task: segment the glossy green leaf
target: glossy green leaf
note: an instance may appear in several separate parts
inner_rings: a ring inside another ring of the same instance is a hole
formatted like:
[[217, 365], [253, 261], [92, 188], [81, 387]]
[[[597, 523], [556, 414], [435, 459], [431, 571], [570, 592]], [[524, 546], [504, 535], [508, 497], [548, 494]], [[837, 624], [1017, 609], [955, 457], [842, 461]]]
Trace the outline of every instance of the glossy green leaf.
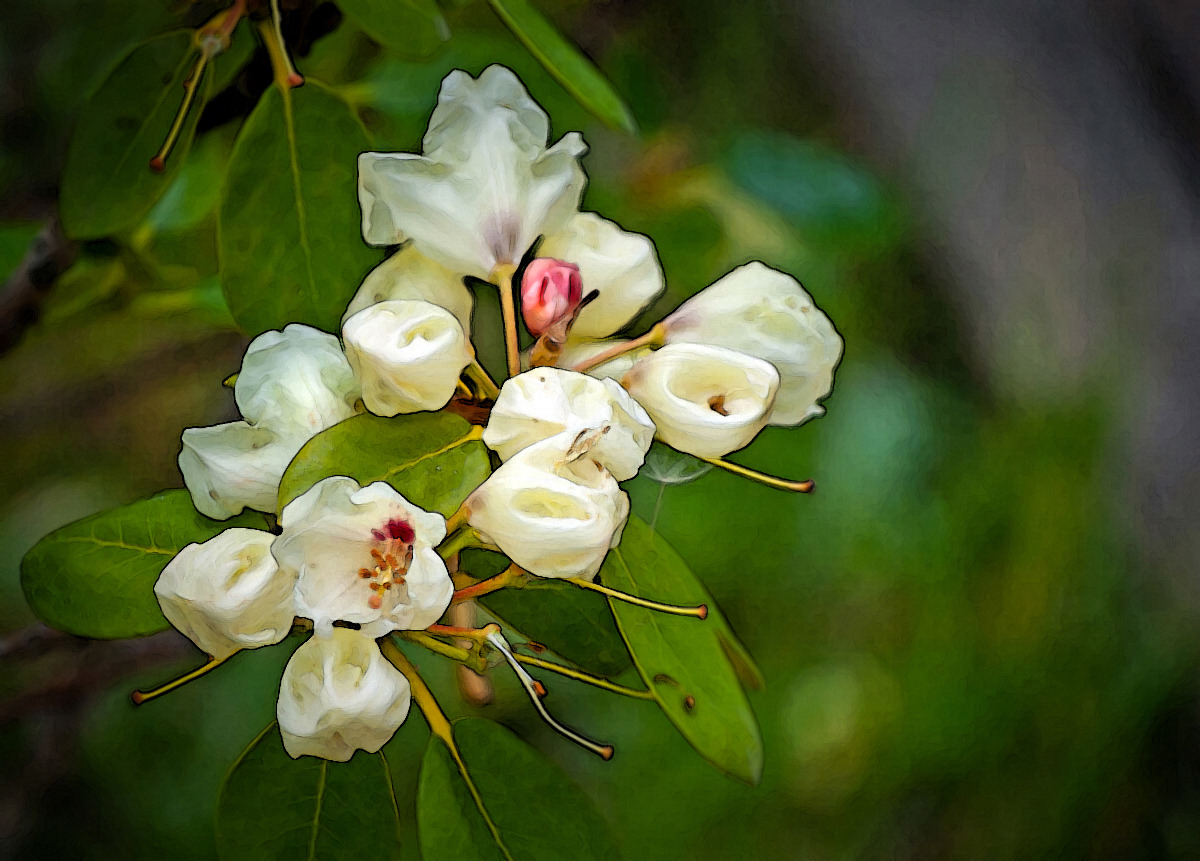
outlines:
[[448, 517], [455, 512], [462, 502], [491, 472], [486, 447], [479, 439], [479, 429], [453, 414], [424, 412], [387, 418], [364, 414], [350, 418], [314, 436], [300, 451], [290, 464], [280, 483], [279, 512], [289, 502], [326, 477], [340, 475], [352, 477], [364, 486], [375, 481], [386, 481], [410, 501], [426, 510], [439, 512]]
[[219, 857], [225, 861], [269, 859], [353, 859], [357, 861], [389, 861], [398, 848], [399, 815], [389, 769], [382, 753], [370, 754], [358, 750], [348, 763], [332, 762], [308, 756], [293, 760], [286, 752], [274, 722], [253, 741], [233, 765], [221, 788], [217, 804], [217, 842]]
[[197, 513], [186, 490], [169, 490], [139, 501], [76, 521], [47, 535], [26, 554], [21, 565], [22, 584], [27, 601], [40, 619], [52, 627], [76, 635], [102, 639], [113, 639], [147, 635], [169, 628], [153, 593], [153, 586], [164, 566], [187, 544], [206, 541], [230, 526], [265, 528], [262, 514], [247, 512], [225, 521], [212, 520]]
[[601, 571], [601, 581], [609, 587], [641, 597], [678, 605], [708, 604], [710, 617], [706, 620], [665, 614], [615, 600], [610, 602], [619, 627], [643, 681], [654, 694], [664, 712], [699, 753], [722, 770], [753, 785], [761, 778], [763, 750], [757, 723], [722, 641], [736, 641], [713, 606], [712, 599], [675, 550], [638, 518], [630, 516], [619, 547], [610, 552]]
[[605, 600], [602, 596], [556, 580], [533, 579], [521, 589], [507, 589], [479, 598], [481, 604], [505, 623], [583, 669], [602, 675], [616, 675], [631, 666], [631, 659]]
[[301, 88], [284, 91], [273, 85], [267, 90], [243, 126], [228, 164], [219, 211], [219, 247], [221, 279], [231, 312], [238, 323], [250, 336], [297, 321], [329, 331], [338, 331], [342, 313], [363, 277], [378, 257], [362, 242], [357, 194], [357, 156], [369, 147], [365, 131], [347, 104], [322, 85], [310, 78]]
[[60, 212], [65, 233], [75, 238], [86, 239], [107, 236], [133, 224], [148, 211], [182, 167], [211, 84], [211, 74], [205, 73], [198, 93], [163, 173], [154, 173], [148, 165], [165, 140], [184, 95], [183, 83], [198, 57], [191, 31], [177, 31], [146, 41], [125, 56], [81, 109], [79, 124], [72, 135], [62, 178]]
[[630, 110], [612, 86], [578, 47], [569, 42], [543, 14], [526, 0], [490, 0], [491, 5], [498, 15], [530, 52], [579, 103], [610, 127], [632, 133], [636, 132], [636, 124]]
[[403, 55], [421, 57], [429, 56], [450, 37], [449, 27], [434, 0], [338, 0], [338, 6], [365, 32], [377, 42]]
[[448, 747], [437, 736], [431, 737], [421, 768], [417, 796], [418, 831], [423, 858], [461, 861], [558, 861], [562, 859], [611, 861], [620, 855], [606, 824], [587, 795], [557, 767], [507, 729], [489, 720], [468, 718], [454, 724], [454, 737], [488, 819], [482, 814]]

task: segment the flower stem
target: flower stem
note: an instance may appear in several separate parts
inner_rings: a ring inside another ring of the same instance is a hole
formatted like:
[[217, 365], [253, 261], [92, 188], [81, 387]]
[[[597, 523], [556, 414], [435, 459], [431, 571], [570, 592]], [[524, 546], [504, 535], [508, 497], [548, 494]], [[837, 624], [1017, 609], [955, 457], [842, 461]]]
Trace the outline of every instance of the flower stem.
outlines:
[[202, 49], [199, 57], [184, 85], [184, 98], [162, 145], [157, 153], [150, 161], [150, 169], [156, 173], [161, 173], [165, 168], [165, 161], [175, 145], [193, 104], [207, 65], [214, 52], [207, 46]]
[[457, 603], [473, 599], [502, 589], [515, 584], [524, 579], [527, 573], [516, 564], [512, 564], [504, 571], [492, 577], [461, 589], [454, 592], [451, 603]]
[[815, 484], [812, 479], [799, 481], [780, 478], [745, 467], [725, 460], [721, 458], [708, 458], [702, 457], [698, 459], [738, 475], [773, 488], [801, 493], [811, 493], [815, 488]]
[[467, 518], [470, 514], [464, 503], [447, 519], [446, 524], [447, 535], [450, 535], [462, 528], [466, 525]]
[[488, 635], [488, 642], [500, 652], [509, 663], [542, 719], [552, 728], [565, 737], [607, 761], [614, 755], [613, 745], [601, 745], [584, 737], [557, 721], [546, 709], [540, 700], [546, 691], [521, 665], [512, 652], [502, 634], [497, 631]]
[[271, 0], [272, 17], [270, 21], [262, 21], [258, 23], [263, 42], [268, 54], [274, 74], [275, 82], [283, 92], [301, 86], [304, 82], [303, 78], [296, 70], [287, 52], [281, 29], [281, 14], [279, 9], [278, 0]]
[[489, 399], [494, 400], [499, 396], [499, 388], [488, 373], [479, 363], [477, 359], [472, 358], [471, 362], [465, 369], [465, 374], [479, 386], [480, 393]]
[[671, 605], [652, 601], [635, 596], [578, 578], [566, 578], [566, 582], [582, 588], [598, 592], [610, 598], [668, 614], [695, 617], [702, 620], [708, 617], [708, 609], [706, 603], [694, 607]]
[[465, 665], [477, 665], [480, 669], [484, 669], [484, 662], [476, 658], [473, 651], [446, 643], [422, 631], [401, 631], [396, 633], [407, 640], [449, 659]]
[[508, 376], [513, 377], [520, 373], [520, 353], [518, 335], [514, 292], [512, 278], [516, 268], [510, 264], [496, 266], [492, 274], [498, 281], [505, 336], [507, 366]]
[[465, 548], [477, 546], [479, 541], [477, 532], [469, 525], [463, 525], [445, 539], [437, 548], [437, 553], [445, 559], [458, 553]]
[[458, 749], [454, 739], [452, 726], [433, 694], [416, 669], [403, 653], [389, 640], [383, 640], [381, 646], [382, 653], [408, 680], [413, 698], [417, 703], [433, 734], [446, 745], [460, 772], [477, 807], [503, 856], [512, 861], [512, 855], [503, 843], [500, 833], [492, 819]]
[[464, 638], [483, 642], [491, 632], [500, 630], [498, 625], [490, 624], [481, 629], [466, 627], [443, 625], [434, 624], [428, 627], [426, 633], [438, 636]]
[[643, 335], [622, 344], [618, 344], [594, 356], [575, 365], [571, 370], [578, 372], [584, 372], [627, 353], [646, 347], [658, 347], [664, 343], [666, 328], [664, 324], [658, 323]]
[[202, 39], [206, 36], [216, 37], [223, 45], [222, 50], [228, 47], [229, 41], [233, 31], [238, 23], [244, 15], [247, 0], [235, 0], [228, 8], [218, 13], [198, 31], [198, 36]]
[[556, 673], [568, 678], [629, 697], [648, 700], [654, 699], [653, 693], [648, 690], [640, 690], [620, 685], [599, 677], [538, 658], [513, 652], [513, 656], [518, 662]]
[[208, 673], [229, 659], [231, 655], [224, 658], [212, 660], [198, 668], [188, 673], [149, 691], [134, 690], [130, 696], [135, 705], [139, 705], [168, 693]]

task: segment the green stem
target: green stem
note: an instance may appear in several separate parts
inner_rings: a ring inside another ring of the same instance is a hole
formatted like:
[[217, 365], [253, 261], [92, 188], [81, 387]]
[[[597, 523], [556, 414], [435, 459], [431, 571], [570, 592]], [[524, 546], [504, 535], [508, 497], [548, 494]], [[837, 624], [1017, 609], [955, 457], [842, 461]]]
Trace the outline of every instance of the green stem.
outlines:
[[459, 770], [478, 809], [499, 849], [508, 861], [515, 861], [503, 842], [498, 829], [484, 805], [483, 799], [470, 774], [454, 740], [452, 726], [429, 688], [416, 669], [403, 653], [389, 640], [384, 639], [381, 645], [382, 654], [408, 679], [413, 698], [417, 703], [433, 734], [446, 745]]
[[622, 695], [638, 699], [653, 700], [654, 696], [651, 691], [631, 688], [614, 683], [602, 678], [534, 657], [513, 652], [513, 656], [521, 663], [560, 674], [565, 677]]

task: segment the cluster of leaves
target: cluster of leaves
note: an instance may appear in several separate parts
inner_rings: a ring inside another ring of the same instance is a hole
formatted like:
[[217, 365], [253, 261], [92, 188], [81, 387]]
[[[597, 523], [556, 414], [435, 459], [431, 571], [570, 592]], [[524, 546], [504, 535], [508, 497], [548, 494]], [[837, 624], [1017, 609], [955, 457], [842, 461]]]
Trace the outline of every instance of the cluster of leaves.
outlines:
[[[251, 335], [298, 321], [334, 332], [346, 303], [376, 258], [361, 244], [355, 186], [355, 157], [373, 144], [354, 108], [338, 91], [310, 77], [299, 89], [278, 80], [264, 91], [237, 132], [217, 193], [219, 280], [224, 302], [240, 330]], [[631, 517], [621, 546], [610, 554], [600, 576], [611, 587], [677, 604], [708, 604], [708, 621], [664, 616], [546, 580], [486, 598], [483, 605], [503, 623], [589, 673], [638, 679], [691, 745], [721, 770], [752, 784], [761, 777], [763, 744], [740, 681], [759, 686], [762, 676], [684, 560], [644, 522]], [[194, 80], [200, 49], [194, 30], [167, 31], [131, 49], [91, 96], [71, 144], [62, 184], [61, 213], [65, 232], [80, 240], [124, 235], [143, 222], [182, 179], [205, 103], [232, 83], [252, 55], [254, 35], [246, 25]], [[612, 857], [612, 842], [598, 813], [557, 768], [491, 721], [467, 720], [454, 726], [454, 743], [431, 737], [417, 795], [422, 848], [427, 856], [455, 852], [460, 857]], [[41, 540], [22, 561], [22, 585], [31, 608], [46, 624], [78, 636], [105, 639], [145, 636], [168, 628], [151, 587], [167, 562], [187, 544], [206, 540], [228, 526], [270, 529], [271, 518], [249, 513], [219, 524], [195, 513], [186, 491], [174, 490], [64, 526]], [[361, 753], [348, 765], [288, 760], [268, 727], [238, 759], [225, 782], [219, 803], [218, 842], [226, 857], [357, 851], [368, 857], [389, 857], [398, 822], [386, 763]], [[384, 479], [418, 506], [450, 516], [491, 470], [487, 449], [475, 439], [459, 445], [467, 422], [450, 414], [420, 414], [387, 419], [362, 414], [315, 436], [294, 459], [281, 482], [279, 508], [327, 475], [350, 475], [362, 484]], [[601, 75], [535, 8], [520, 0], [493, 0], [492, 6], [507, 26], [582, 105], [613, 127], [632, 129], [631, 114]], [[379, 43], [421, 54], [447, 38], [446, 20], [431, 0], [390, 3], [356, 0], [338, 5]], [[160, 174], [149, 171], [146, 162], [180, 122], [174, 151]], [[569, 811], [579, 833], [550, 828], [557, 811]], [[185, 82], [196, 91], [190, 112], [176, 115]], [[542, 798], [540, 811], [522, 800]]]

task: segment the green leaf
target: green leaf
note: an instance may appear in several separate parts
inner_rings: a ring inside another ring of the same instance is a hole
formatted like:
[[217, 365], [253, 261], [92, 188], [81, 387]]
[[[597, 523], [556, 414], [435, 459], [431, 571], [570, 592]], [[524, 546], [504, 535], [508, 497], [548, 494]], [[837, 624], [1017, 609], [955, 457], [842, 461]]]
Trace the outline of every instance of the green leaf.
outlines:
[[22, 584], [27, 601], [40, 619], [50, 626], [74, 635], [103, 639], [127, 638], [151, 634], [169, 628], [153, 593], [153, 586], [164, 566], [187, 544], [206, 541], [229, 527], [265, 528], [263, 515], [247, 512], [225, 521], [212, 520], [197, 513], [186, 490], [170, 490], [125, 506], [93, 515], [63, 527], [42, 538], [25, 556], [21, 565]]
[[610, 552], [601, 571], [601, 580], [609, 587], [641, 597], [672, 604], [709, 606], [709, 618], [703, 621], [690, 617], [673, 616], [614, 600], [609, 602], [641, 677], [671, 721], [699, 753], [723, 771], [754, 785], [761, 777], [763, 754], [759, 727], [722, 642], [737, 642], [715, 609], [711, 597], [675, 550], [639, 519], [631, 515], [619, 546]]
[[348, 763], [332, 762], [308, 756], [293, 760], [286, 752], [273, 722], [246, 748], [228, 773], [218, 795], [216, 833], [219, 858], [231, 861], [238, 859], [316, 859], [349, 858], [358, 861], [389, 861], [398, 848], [399, 815], [389, 769], [383, 753], [369, 754], [359, 750]]
[[520, 589], [505, 589], [480, 598], [479, 602], [488, 610], [526, 636], [546, 646], [562, 657], [582, 668], [603, 675], [616, 675], [631, 666], [631, 659], [605, 600], [602, 596], [556, 580], [536, 578]]
[[427, 57], [450, 38], [450, 31], [444, 17], [434, 0], [338, 0], [338, 6], [365, 32], [373, 39], [383, 45], [406, 56]]
[[239, 133], [226, 173], [219, 212], [219, 252], [222, 283], [233, 317], [251, 336], [296, 321], [330, 331], [338, 331], [342, 312], [377, 256], [362, 243], [357, 195], [357, 156], [370, 147], [364, 129], [347, 104], [318, 82], [310, 79], [298, 90], [282, 90], [276, 85], [269, 87]]
[[421, 767], [417, 796], [417, 816], [422, 855], [427, 859], [539, 861], [559, 861], [563, 859], [609, 861], [619, 857], [617, 846], [591, 799], [559, 769], [505, 728], [489, 720], [469, 717], [454, 724], [454, 738], [488, 817], [484, 818], [446, 743], [432, 736]]
[[490, 0], [491, 5], [506, 25], [531, 53], [580, 104], [610, 127], [632, 133], [636, 133], [636, 124], [628, 107], [592, 62], [574, 45], [569, 42], [546, 17], [526, 0]]
[[480, 440], [481, 429], [452, 414], [424, 412], [387, 418], [364, 414], [350, 418], [314, 436], [300, 451], [286, 470], [280, 485], [279, 510], [322, 479], [337, 475], [350, 476], [364, 486], [376, 481], [386, 481], [410, 501], [426, 510], [439, 512], [448, 517], [456, 511], [463, 501], [491, 472], [486, 448]]
[[207, 71], [163, 173], [154, 173], [148, 165], [166, 138], [184, 94], [183, 84], [198, 56], [190, 31], [176, 31], [143, 42], [124, 57], [82, 108], [79, 122], [71, 139], [62, 178], [60, 212], [65, 232], [74, 238], [87, 239], [114, 234], [142, 217], [169, 185], [182, 166], [195, 133], [196, 125], [209, 91], [212, 76]]

